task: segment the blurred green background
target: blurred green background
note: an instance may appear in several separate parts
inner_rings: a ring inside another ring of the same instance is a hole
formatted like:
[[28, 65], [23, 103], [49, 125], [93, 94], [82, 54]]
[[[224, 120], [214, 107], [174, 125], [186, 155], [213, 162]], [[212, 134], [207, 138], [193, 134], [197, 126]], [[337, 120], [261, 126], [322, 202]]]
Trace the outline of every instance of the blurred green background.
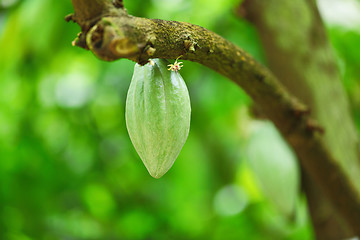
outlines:
[[[70, 46], [80, 28], [76, 24], [64, 22], [64, 16], [74, 11], [70, 1], [40, 0], [0, 0], [0, 239], [8, 240], [93, 239], [300, 239], [313, 239], [313, 232], [308, 216], [304, 197], [300, 192], [299, 168], [293, 154], [270, 123], [251, 119], [249, 112], [251, 100], [240, 88], [223, 77], [198, 64], [186, 61], [181, 73], [189, 88], [192, 106], [191, 134], [172, 169], [159, 180], [151, 178], [131, 143], [126, 129], [124, 113], [127, 90], [131, 79], [134, 63], [126, 59], [110, 63], [98, 60], [91, 52]], [[130, 14], [138, 16], [190, 22], [208, 28], [244, 48], [259, 61], [266, 64], [255, 29], [235, 15], [234, 10], [240, 0], [211, 1], [207, 0], [148, 0], [132, 0], [124, 2]], [[354, 111], [354, 118], [360, 129], [360, 70], [359, 25], [348, 25], [330, 20], [327, 25]]]

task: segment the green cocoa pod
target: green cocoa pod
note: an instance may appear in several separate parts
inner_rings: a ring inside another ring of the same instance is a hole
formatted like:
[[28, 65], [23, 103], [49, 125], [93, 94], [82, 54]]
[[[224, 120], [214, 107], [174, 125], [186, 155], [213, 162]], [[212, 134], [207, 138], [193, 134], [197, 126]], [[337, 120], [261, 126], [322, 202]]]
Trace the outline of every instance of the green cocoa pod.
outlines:
[[170, 71], [167, 69], [168, 61], [161, 59], [156, 59], [149, 63], [143, 66], [135, 65], [134, 72], [128, 92], [126, 103], [126, 124], [132, 142], [136, 150], [151, 176], [155, 178], [159, 178], [165, 174], [171, 167], [179, 154], [188, 136], [190, 125], [190, 120], [191, 110], [189, 94], [185, 83], [178, 71]]
[[252, 134], [247, 146], [247, 157], [249, 161], [250, 167], [253, 171], [255, 177], [264, 195], [277, 210], [285, 216], [289, 217], [293, 215], [296, 208], [296, 203], [299, 195], [300, 179], [300, 172], [297, 160], [295, 155], [284, 140], [271, 122], [259, 122], [258, 127]]

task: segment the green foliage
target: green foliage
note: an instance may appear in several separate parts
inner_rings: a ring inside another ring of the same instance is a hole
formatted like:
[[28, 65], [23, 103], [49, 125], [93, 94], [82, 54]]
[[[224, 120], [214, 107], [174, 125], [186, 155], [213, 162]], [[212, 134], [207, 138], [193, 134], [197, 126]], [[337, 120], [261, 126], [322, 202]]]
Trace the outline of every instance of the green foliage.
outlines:
[[[8, 1], [2, 0], [0, 4], [0, 196], [0, 240], [97, 239], [304, 239], [313, 238], [303, 199], [298, 199], [293, 220], [281, 215], [263, 195], [251, 169], [247, 164], [246, 147], [248, 143], [252, 124], [248, 111], [251, 102], [244, 92], [234, 84], [208, 69], [195, 63], [185, 62], [181, 72], [189, 88], [193, 112], [189, 137], [172, 170], [161, 179], [152, 179], [147, 173], [130, 141], [125, 124], [125, 102], [134, 64], [126, 59], [111, 63], [99, 61], [90, 52], [70, 46], [79, 29], [76, 24], [66, 23], [62, 18], [73, 11], [70, 1], [41, 0]], [[149, 1], [133, 0], [125, 2], [130, 13], [139, 16], [187, 21], [204, 26], [241, 46], [263, 63], [264, 58], [254, 29], [245, 22], [236, 18], [232, 12], [238, 1], [233, 0], [221, 1], [188, 0], [167, 1], [155, 0]], [[359, 69], [354, 65], [360, 55], [356, 52], [359, 34], [334, 30], [331, 34], [345, 67], [345, 84], [350, 92], [359, 90]], [[354, 103], [359, 95], [354, 92], [351, 96]]]

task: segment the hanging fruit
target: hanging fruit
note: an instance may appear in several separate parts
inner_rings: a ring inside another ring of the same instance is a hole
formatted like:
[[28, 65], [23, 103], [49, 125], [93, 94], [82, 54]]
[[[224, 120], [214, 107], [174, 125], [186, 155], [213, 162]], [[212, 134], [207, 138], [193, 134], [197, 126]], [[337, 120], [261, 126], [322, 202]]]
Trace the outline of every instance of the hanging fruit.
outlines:
[[[185, 83], [178, 71], [182, 66], [176, 61], [174, 65], [163, 59], [155, 59], [143, 66], [135, 65], [134, 72], [128, 92], [126, 103], [126, 122], [128, 131], [132, 142], [137, 152], [151, 176], [155, 178], [159, 178], [165, 174], [172, 166], [180, 152], [188, 136], [190, 125], [190, 120], [191, 110], [189, 94]], [[170, 71], [166, 68], [170, 65]]]

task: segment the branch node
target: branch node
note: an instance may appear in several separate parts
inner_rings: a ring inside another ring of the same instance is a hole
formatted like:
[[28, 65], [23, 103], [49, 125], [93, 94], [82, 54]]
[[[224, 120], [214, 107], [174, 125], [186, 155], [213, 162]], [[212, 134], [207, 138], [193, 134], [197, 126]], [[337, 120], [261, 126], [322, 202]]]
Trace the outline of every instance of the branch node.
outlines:
[[311, 112], [310, 108], [304, 105], [300, 104], [296, 104], [292, 110], [294, 115], [299, 118], [303, 116], [309, 116]]
[[123, 0], [113, 0], [112, 3], [116, 8], [120, 8], [123, 9], [124, 7]]
[[77, 36], [72, 42], [72, 46], [75, 47], [77, 42], [79, 42], [77, 41], [79, 40]]
[[322, 136], [325, 132], [325, 129], [318, 124], [315, 120], [311, 119], [307, 119], [306, 124], [306, 129], [310, 131], [313, 135], [314, 134], [317, 132], [321, 134]]
[[260, 82], [264, 82], [265, 78], [265, 75], [260, 73], [255, 73], [254, 75], [256, 79]]
[[156, 51], [156, 49], [150, 46], [146, 47], [147, 49], [145, 51], [145, 52], [149, 57], [153, 56]]
[[79, 33], [78, 33], [76, 38], [72, 41], [72, 46], [75, 46], [86, 49], [86, 50], [90, 50], [89, 49], [86, 43], [86, 39], [85, 35], [81, 32]]
[[64, 19], [65, 19], [66, 22], [70, 22], [71, 21], [76, 23], [75, 15], [73, 13], [69, 13], [71, 14], [66, 15]]
[[[112, 53], [116, 56], [123, 57], [130, 57], [136, 55], [139, 51], [139, 49], [137, 45], [132, 42], [129, 38], [123, 37], [125, 38], [114, 38], [110, 43], [109, 48]], [[154, 50], [153, 53], [155, 52]]]
[[86, 38], [86, 42], [88, 46], [92, 51], [93, 49], [93, 47], [100, 48], [102, 44], [104, 29], [102, 25], [98, 24], [98, 25], [93, 26], [87, 34]]
[[188, 39], [189, 40], [184, 40], [184, 46], [186, 50], [187, 51], [191, 53], [194, 53], [196, 49], [195, 48], [196, 44], [197, 46], [197, 42], [193, 41]]

